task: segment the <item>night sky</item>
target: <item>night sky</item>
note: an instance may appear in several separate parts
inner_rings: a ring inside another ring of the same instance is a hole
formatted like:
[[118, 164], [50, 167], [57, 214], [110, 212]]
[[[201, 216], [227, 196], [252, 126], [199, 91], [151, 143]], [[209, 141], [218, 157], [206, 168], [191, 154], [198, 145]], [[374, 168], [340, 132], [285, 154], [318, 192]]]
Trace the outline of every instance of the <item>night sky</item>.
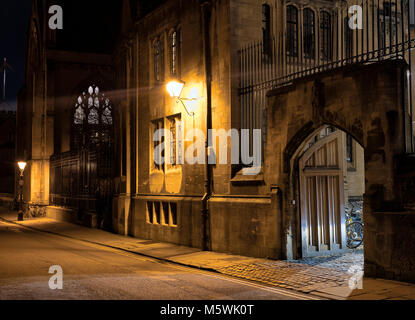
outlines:
[[[6, 57], [9, 64], [13, 67], [14, 71], [8, 73], [8, 79], [6, 89], [7, 108], [15, 108], [16, 102], [16, 96], [22, 85], [24, 80], [25, 58], [26, 34], [30, 15], [31, 5], [31, 0], [0, 0], [0, 58], [2, 63], [4, 57]], [[0, 88], [3, 89], [3, 81], [1, 81]], [[3, 76], [1, 72], [1, 80]], [[5, 108], [3, 104], [1, 108]]]

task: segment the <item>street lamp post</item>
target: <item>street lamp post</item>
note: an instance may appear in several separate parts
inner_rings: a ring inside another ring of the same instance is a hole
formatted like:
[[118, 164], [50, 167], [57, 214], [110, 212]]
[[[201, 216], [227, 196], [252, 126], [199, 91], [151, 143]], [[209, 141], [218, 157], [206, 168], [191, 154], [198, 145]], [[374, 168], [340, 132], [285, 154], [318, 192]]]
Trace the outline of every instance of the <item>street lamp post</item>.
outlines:
[[27, 164], [27, 163], [23, 161], [19, 161], [18, 164], [18, 165], [20, 172], [19, 187], [20, 191], [19, 198], [19, 204], [18, 221], [23, 221], [24, 217], [23, 208], [23, 189], [24, 183], [23, 176], [25, 168]]

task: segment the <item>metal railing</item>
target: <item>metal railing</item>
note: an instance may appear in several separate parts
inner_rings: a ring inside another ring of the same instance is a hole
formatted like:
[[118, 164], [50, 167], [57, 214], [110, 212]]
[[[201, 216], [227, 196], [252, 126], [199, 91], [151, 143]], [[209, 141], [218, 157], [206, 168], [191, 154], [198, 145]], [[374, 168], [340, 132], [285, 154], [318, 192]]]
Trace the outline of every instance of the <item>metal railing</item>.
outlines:
[[57, 155], [51, 157], [50, 196], [50, 204], [56, 206], [64, 207], [77, 210], [81, 213], [88, 211], [97, 211], [97, 201], [102, 198], [112, 197], [112, 151], [110, 147], [96, 150], [90, 150], [84, 149]]
[[[332, 11], [324, 10], [324, 24], [321, 18], [323, 11], [316, 13], [313, 29], [304, 30], [310, 26], [301, 25], [302, 19], [297, 19], [298, 23], [295, 32], [283, 31], [276, 37], [259, 41], [245, 46], [239, 50], [240, 68], [241, 126], [245, 129], [262, 129], [266, 138], [266, 122], [267, 115], [266, 94], [269, 90], [283, 86], [297, 79], [330, 70], [354, 64], [366, 64], [384, 60], [399, 59], [406, 61], [412, 71], [412, 61], [415, 57], [411, 51], [415, 46], [414, 0], [359, 0], [355, 1], [334, 1]], [[408, 93], [410, 118], [412, 107], [412, 89]], [[352, 5], [357, 5], [361, 8], [359, 21], [358, 11], [350, 11]], [[412, 77], [410, 72], [408, 88], [412, 88]], [[357, 28], [350, 28], [354, 21]], [[327, 23], [327, 12], [331, 16]], [[299, 16], [304, 12], [298, 9]]]

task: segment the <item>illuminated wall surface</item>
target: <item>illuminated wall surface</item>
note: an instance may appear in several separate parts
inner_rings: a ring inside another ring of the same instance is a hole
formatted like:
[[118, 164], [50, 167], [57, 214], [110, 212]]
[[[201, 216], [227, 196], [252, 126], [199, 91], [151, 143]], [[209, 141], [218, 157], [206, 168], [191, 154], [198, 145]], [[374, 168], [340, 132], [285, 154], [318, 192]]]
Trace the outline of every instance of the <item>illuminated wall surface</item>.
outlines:
[[[410, 60], [408, 47], [404, 45], [413, 35], [412, 27], [406, 22], [412, 19], [397, 0], [395, 36], [382, 35], [376, 26], [393, 14], [381, 7], [382, 20], [365, 20], [363, 24], [370, 32], [357, 30], [347, 34], [348, 7], [338, 1], [309, 4], [315, 16], [324, 17], [324, 24], [317, 23], [312, 14], [298, 7], [299, 1], [211, 1], [210, 5], [200, 7], [200, 1], [114, 1], [110, 2], [90, 1], [80, 13], [72, 1], [56, 1], [63, 8], [64, 20], [63, 30], [48, 30], [47, 16], [39, 1], [34, 1], [27, 43], [27, 68], [25, 84], [19, 94], [17, 117], [17, 157], [26, 159], [24, 198], [28, 212], [110, 229], [120, 234], [243, 255], [274, 258], [296, 258], [305, 254], [303, 242], [301, 189], [298, 166], [305, 143], [329, 125], [343, 132], [337, 143], [339, 174], [341, 195], [334, 211], [341, 216], [349, 198], [364, 198], [366, 214], [365, 230], [371, 232], [365, 244], [367, 273], [414, 280], [413, 270], [376, 258], [383, 238], [383, 256], [402, 254], [413, 260], [413, 249], [387, 247], [396, 236], [404, 217], [384, 213], [413, 211], [412, 182], [398, 178], [401, 162], [413, 170], [404, 155], [412, 151], [410, 113], [412, 102], [407, 93], [409, 71], [404, 63]], [[232, 146], [240, 140], [228, 138], [217, 143], [216, 151], [209, 147], [208, 155], [217, 154], [226, 141], [227, 164], [189, 163], [188, 158], [204, 160], [207, 129], [225, 130], [238, 129], [261, 130], [260, 167], [248, 168], [239, 161], [231, 163]], [[171, 80], [184, 83], [180, 96], [167, 93], [166, 86]], [[171, 135], [152, 141], [158, 129], [168, 129]], [[326, 251], [344, 251], [340, 241], [336, 248], [329, 243], [322, 244]], [[157, 163], [158, 157], [169, 157], [170, 163]], [[377, 63], [363, 68], [361, 59]], [[380, 223], [381, 219], [391, 219], [388, 228]], [[166, 148], [158, 153], [162, 142]]]

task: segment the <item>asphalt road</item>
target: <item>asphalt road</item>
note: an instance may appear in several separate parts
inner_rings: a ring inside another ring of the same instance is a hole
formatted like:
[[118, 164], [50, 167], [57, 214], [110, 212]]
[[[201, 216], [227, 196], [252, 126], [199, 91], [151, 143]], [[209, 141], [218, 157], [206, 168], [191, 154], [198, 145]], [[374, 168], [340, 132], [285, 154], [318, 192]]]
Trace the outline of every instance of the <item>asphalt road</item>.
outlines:
[[[302, 300], [311, 298], [310, 296], [272, 288], [211, 273], [166, 263], [132, 254], [54, 235], [35, 231], [13, 224], [0, 221], [0, 300], [33, 300], [58, 300], [62, 299], [79, 300], [119, 300], [123, 299], [136, 300], [268, 300]], [[63, 290], [53, 290], [49, 289], [49, 268], [54, 265], [62, 266], [63, 273]]]

